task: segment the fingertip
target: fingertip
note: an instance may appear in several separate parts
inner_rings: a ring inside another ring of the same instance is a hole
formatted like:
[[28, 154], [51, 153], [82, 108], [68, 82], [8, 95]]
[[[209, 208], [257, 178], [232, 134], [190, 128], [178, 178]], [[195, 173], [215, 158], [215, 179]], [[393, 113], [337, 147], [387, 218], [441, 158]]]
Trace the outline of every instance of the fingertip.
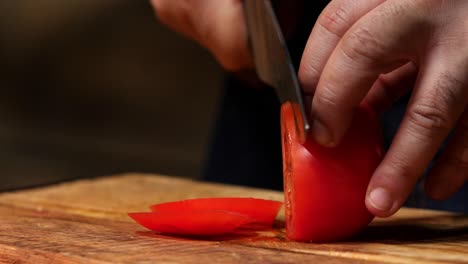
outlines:
[[[366, 206], [372, 214], [378, 217], [389, 217], [396, 213], [403, 205], [416, 182], [417, 177], [413, 176], [407, 169], [406, 165], [401, 164], [401, 161], [397, 160], [395, 155], [391, 153], [387, 153], [387, 154], [375, 171], [370, 181], [366, 196]], [[403, 156], [399, 154], [398, 159], [402, 158], [405, 160]]]
[[313, 136], [316, 142], [321, 145], [325, 147], [334, 147], [337, 145], [333, 138], [331, 132], [328, 127], [319, 120], [318, 119], [314, 119], [312, 123], [311, 130]]
[[396, 210], [396, 202], [392, 193], [387, 189], [383, 187], [376, 187], [369, 191], [366, 198], [366, 206], [371, 213], [376, 216], [381, 217], [388, 217], [394, 214]]

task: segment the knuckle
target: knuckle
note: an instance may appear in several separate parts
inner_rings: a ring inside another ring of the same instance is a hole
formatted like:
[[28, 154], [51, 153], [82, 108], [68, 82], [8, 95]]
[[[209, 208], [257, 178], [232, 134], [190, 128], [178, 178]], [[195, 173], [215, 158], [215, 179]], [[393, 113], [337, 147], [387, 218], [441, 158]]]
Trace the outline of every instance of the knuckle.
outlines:
[[371, 30], [364, 26], [360, 26], [353, 30], [343, 39], [341, 47], [343, 54], [353, 61], [360, 61], [364, 60], [369, 61], [376, 61], [386, 53], [386, 45], [381, 41], [378, 38]]
[[338, 97], [337, 93], [333, 91], [334, 90], [329, 87], [325, 86], [316, 94], [317, 99], [316, 103], [323, 107], [332, 107], [334, 108], [338, 106]]
[[448, 117], [447, 111], [443, 109], [443, 107], [436, 106], [434, 103], [421, 102], [416, 104], [410, 109], [408, 113], [408, 117], [410, 122], [414, 128], [414, 131], [416, 131], [420, 134], [422, 133], [427, 136], [430, 136], [434, 134], [444, 133], [450, 130], [451, 124]]
[[317, 21], [318, 25], [324, 29], [325, 31], [337, 36], [340, 37], [342, 36], [345, 30], [349, 26], [348, 11], [344, 7], [340, 6], [335, 7], [331, 6], [325, 9], [319, 17]]
[[427, 135], [442, 134], [448, 133], [455, 123], [463, 109], [458, 109], [466, 105], [462, 102], [467, 99], [459, 94], [460, 81], [455, 78], [449, 73], [443, 73], [434, 84], [432, 89], [421, 98], [413, 103], [408, 112], [408, 117], [415, 130], [416, 128], [419, 133], [427, 133]]
[[393, 172], [388, 174], [394, 178], [394, 179], [399, 177], [402, 181], [406, 181], [404, 180], [407, 179], [411, 178], [411, 177], [409, 173], [410, 169], [409, 170], [408, 160], [410, 160], [410, 158], [405, 155], [395, 155], [391, 157], [391, 161], [388, 166], [389, 166], [389, 171]]

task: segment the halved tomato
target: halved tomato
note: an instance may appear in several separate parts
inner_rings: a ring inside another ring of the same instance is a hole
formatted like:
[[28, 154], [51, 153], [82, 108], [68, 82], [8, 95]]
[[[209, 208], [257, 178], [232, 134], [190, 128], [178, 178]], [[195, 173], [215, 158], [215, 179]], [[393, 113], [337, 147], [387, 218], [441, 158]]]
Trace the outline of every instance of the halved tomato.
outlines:
[[369, 109], [363, 106], [356, 110], [350, 129], [341, 144], [334, 148], [321, 147], [309, 134], [305, 143], [301, 144], [298, 138], [293, 113], [293, 105], [288, 102], [282, 105], [281, 114], [285, 203], [286, 225], [288, 238], [298, 241], [325, 241], [345, 239], [359, 232], [373, 219], [373, 215], [369, 213], [365, 205], [365, 197], [368, 184], [373, 173], [383, 156], [383, 149], [380, 126], [376, 115]]

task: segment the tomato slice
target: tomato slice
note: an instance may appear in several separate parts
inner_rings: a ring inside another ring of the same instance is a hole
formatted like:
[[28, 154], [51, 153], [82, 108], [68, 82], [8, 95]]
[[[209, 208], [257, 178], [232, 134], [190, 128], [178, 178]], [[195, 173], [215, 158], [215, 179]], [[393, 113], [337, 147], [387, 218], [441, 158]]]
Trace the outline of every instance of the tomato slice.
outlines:
[[239, 227], [247, 227], [259, 229], [263, 227], [272, 225], [283, 202], [252, 198], [200, 198], [157, 204], [151, 206], [152, 212], [130, 213], [128, 215], [137, 222], [148, 229], [161, 233], [182, 235], [199, 236], [209, 236], [225, 234], [234, 232]]
[[227, 211], [244, 215], [251, 219], [253, 223], [272, 225], [281, 207], [282, 202], [255, 198], [245, 198], [230, 197], [226, 198], [205, 198], [193, 199], [157, 204], [150, 207], [153, 212], [164, 213], [185, 212], [206, 211]]
[[218, 210], [219, 211], [165, 212], [151, 212], [131, 213], [127, 214], [138, 223], [143, 226], [149, 229], [159, 233], [179, 235], [200, 236], [212, 236], [230, 233], [241, 226], [252, 222], [252, 219], [244, 215], [231, 212]]
[[334, 148], [325, 148], [316, 143], [310, 134], [304, 144], [299, 143], [293, 113], [294, 104], [284, 103], [281, 110], [281, 126], [282, 134], [286, 229], [288, 238], [297, 241], [329, 241], [347, 238], [357, 233], [365, 227], [373, 218], [365, 206], [365, 196], [368, 184], [373, 173], [383, 156], [383, 150], [380, 126], [376, 115], [369, 109], [363, 106], [356, 110], [350, 129], [341, 144]]

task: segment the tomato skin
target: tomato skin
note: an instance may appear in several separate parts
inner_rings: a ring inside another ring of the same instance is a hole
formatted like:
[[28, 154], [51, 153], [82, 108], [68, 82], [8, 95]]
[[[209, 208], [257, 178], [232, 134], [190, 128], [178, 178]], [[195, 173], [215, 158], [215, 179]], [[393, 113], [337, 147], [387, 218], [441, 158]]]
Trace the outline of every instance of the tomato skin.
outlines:
[[153, 212], [165, 213], [178, 212], [207, 211], [215, 211], [219, 210], [232, 212], [241, 214], [251, 218], [253, 223], [256, 223], [268, 225], [272, 225], [282, 205], [282, 202], [262, 199], [252, 198], [230, 197], [221, 197], [217, 198], [200, 198], [157, 204], [153, 205], [150, 207]]
[[356, 234], [364, 228], [373, 219], [373, 215], [368, 211], [365, 205], [365, 198], [367, 187], [373, 172], [383, 157], [383, 147], [380, 127], [376, 115], [369, 109], [363, 106], [357, 109], [352, 123], [348, 132], [340, 145], [334, 148], [323, 147], [314, 141], [312, 135], [308, 136], [305, 144], [300, 144], [297, 136], [292, 109], [293, 105], [289, 103], [284, 103], [281, 110], [281, 122], [283, 153], [283, 159], [286, 223], [287, 235], [289, 239], [297, 241], [309, 241], [316, 242], [342, 240]]

